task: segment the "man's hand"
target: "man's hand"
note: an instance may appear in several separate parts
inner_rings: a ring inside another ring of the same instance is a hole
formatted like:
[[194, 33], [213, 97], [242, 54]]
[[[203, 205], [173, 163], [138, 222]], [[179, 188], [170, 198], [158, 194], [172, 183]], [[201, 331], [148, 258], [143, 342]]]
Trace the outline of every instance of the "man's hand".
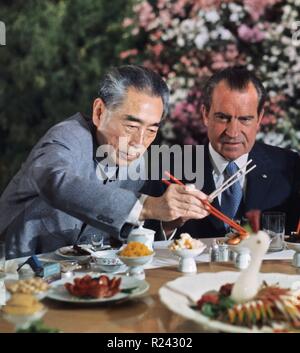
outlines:
[[[148, 219], [154, 219], [168, 222], [175, 221], [184, 223], [187, 219], [200, 219], [205, 217], [209, 214], [201, 200], [208, 199], [206, 195], [200, 191], [187, 186], [183, 186], [175, 184], [171, 184], [161, 197], [153, 197], [149, 196], [144, 203], [142, 211], [139, 220], [142, 221]], [[174, 225], [178, 223], [175, 222]]]

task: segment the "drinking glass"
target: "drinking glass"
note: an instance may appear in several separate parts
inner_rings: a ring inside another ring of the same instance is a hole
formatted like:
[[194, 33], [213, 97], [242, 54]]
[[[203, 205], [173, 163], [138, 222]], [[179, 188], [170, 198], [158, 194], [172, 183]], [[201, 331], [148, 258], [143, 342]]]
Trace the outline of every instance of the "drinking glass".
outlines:
[[93, 247], [94, 247], [96, 251], [97, 250], [102, 248], [104, 243], [104, 239], [103, 235], [99, 234], [92, 234], [91, 237], [91, 243]]
[[265, 232], [267, 232], [271, 240], [270, 243], [269, 250], [270, 252], [283, 250], [284, 246], [285, 223], [285, 213], [281, 212], [264, 212], [262, 215], [262, 227]]

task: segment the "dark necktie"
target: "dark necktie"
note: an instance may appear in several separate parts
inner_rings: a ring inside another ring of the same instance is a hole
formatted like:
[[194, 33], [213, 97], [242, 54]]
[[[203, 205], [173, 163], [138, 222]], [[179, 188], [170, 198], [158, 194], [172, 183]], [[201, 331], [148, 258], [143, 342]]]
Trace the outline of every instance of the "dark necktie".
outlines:
[[[239, 181], [237, 181], [222, 193], [221, 204], [221, 208], [222, 212], [232, 219], [234, 218], [237, 212], [242, 199], [242, 189]], [[237, 172], [238, 168], [234, 161], [228, 163], [224, 173], [225, 175], [225, 181], [229, 178], [235, 173]]]

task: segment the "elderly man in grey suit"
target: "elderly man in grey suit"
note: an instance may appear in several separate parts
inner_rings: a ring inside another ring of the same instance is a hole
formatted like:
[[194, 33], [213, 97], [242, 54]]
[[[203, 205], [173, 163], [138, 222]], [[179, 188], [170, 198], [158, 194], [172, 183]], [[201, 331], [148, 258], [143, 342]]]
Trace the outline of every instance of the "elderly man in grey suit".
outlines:
[[[92, 119], [86, 118], [79, 113], [56, 125], [47, 132], [34, 147], [24, 164], [8, 185], [0, 200], [0, 238], [5, 238], [7, 258], [11, 258], [51, 251], [63, 246], [86, 242], [92, 233], [101, 233], [106, 241], [112, 237], [123, 242], [133, 227], [148, 219], [154, 219], [164, 221], [198, 219], [207, 215], [199, 200], [205, 196], [199, 191], [189, 189], [183, 186], [173, 185], [160, 197], [147, 196], [139, 192], [144, 185], [142, 155], [156, 137], [161, 121], [167, 115], [169, 91], [166, 85], [159, 75], [148, 69], [138, 66], [130, 65], [112, 69], [104, 76], [100, 83], [99, 93], [93, 104]], [[110, 146], [114, 152], [110, 155], [98, 153], [101, 146]], [[130, 170], [140, 169], [140, 178], [129, 178]]]

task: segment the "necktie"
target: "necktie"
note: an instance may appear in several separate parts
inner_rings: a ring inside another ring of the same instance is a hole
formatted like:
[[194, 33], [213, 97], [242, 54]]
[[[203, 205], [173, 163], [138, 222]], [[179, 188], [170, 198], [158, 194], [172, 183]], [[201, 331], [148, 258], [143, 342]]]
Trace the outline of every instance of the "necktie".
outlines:
[[[221, 204], [221, 208], [222, 212], [232, 219], [233, 218], [234, 218], [238, 210], [242, 197], [242, 189], [239, 181], [237, 181], [222, 193]], [[225, 181], [229, 178], [235, 173], [237, 172], [238, 168], [236, 164], [233, 161], [229, 163], [228, 164], [225, 170]]]

